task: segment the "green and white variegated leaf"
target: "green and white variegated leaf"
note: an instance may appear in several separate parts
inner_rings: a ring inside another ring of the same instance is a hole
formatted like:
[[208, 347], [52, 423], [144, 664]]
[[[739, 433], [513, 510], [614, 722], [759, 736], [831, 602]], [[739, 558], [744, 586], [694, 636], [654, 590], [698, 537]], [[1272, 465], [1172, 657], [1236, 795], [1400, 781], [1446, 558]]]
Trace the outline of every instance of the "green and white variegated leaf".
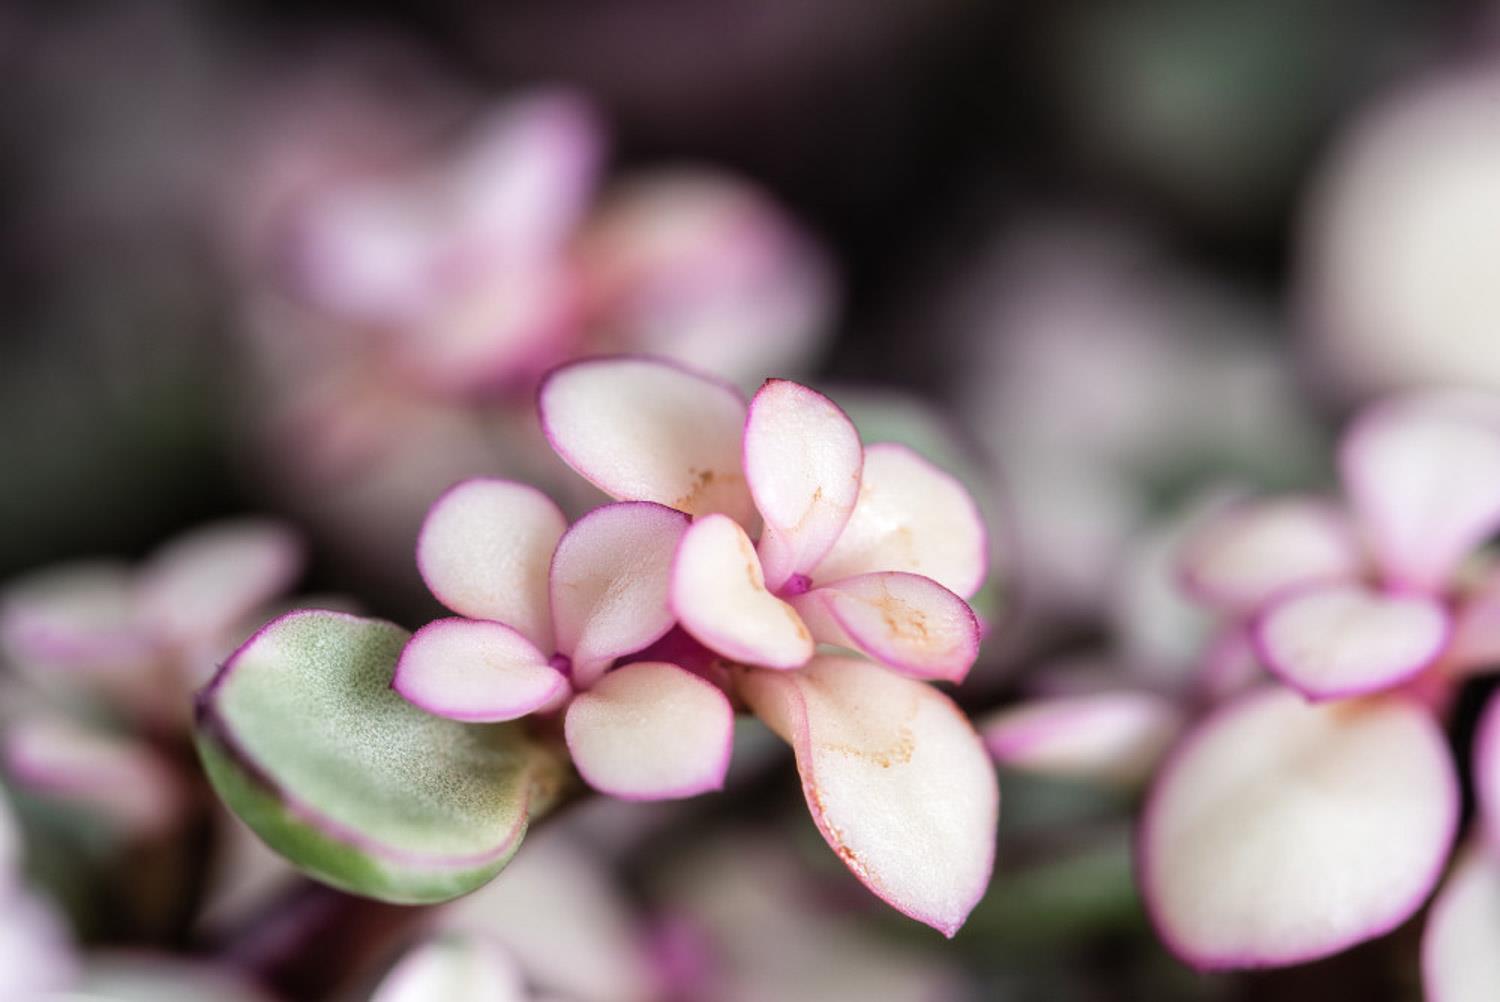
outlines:
[[427, 903], [451, 899], [482, 885], [500, 871], [518, 847], [531, 818], [551, 807], [564, 773], [556, 755], [528, 741], [514, 725], [469, 725], [438, 718], [413, 706], [390, 688], [394, 665], [409, 635], [394, 624], [327, 611], [298, 611], [270, 622], [234, 653], [199, 697], [197, 743], [208, 774], [219, 795], [264, 841], [311, 876], [349, 892], [396, 903]]

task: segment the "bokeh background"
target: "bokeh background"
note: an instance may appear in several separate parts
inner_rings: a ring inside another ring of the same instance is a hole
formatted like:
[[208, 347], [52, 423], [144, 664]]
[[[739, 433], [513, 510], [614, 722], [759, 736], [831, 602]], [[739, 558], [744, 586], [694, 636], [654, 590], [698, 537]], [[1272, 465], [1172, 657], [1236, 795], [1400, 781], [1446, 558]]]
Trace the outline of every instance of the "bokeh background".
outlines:
[[[97, 554], [136, 560], [195, 525], [253, 512], [284, 519], [307, 539], [309, 567], [299, 586], [413, 626], [435, 615], [409, 560], [417, 519], [445, 485], [467, 474], [497, 471], [556, 483], [529, 423], [529, 395], [544, 365], [587, 350], [668, 350], [751, 387], [767, 374], [801, 377], [840, 395], [870, 436], [917, 439], [968, 478], [999, 523], [984, 661], [960, 699], [980, 714], [1031, 691], [1063, 691], [1100, 671], [1128, 671], [1170, 685], [1204, 634], [1166, 582], [1165, 550], [1220, 489], [1317, 485], [1329, 480], [1329, 441], [1347, 409], [1382, 388], [1438, 382], [1500, 385], [1500, 7], [1475, 0], [1120, 0], [1110, 2], [632, 0], [619, 3], [124, 1], [0, 6], [0, 471], [0, 581]], [[1150, 935], [1129, 878], [1130, 792], [1007, 776], [998, 880], [966, 931], [948, 945], [867, 903], [817, 842], [787, 770], [757, 768], [782, 752], [751, 734], [738, 796], [666, 809], [585, 807], [489, 905], [537, 981], [582, 999], [1257, 999], [1416, 998], [1410, 931], [1326, 963], [1275, 975], [1198, 978], [1171, 961]], [[266, 914], [269, 892], [221, 928], [119, 903], [145, 892], [117, 875], [152, 842], [92, 805], [63, 823], [15, 789], [26, 832], [85, 829], [30, 875], [64, 904], [78, 956], [127, 947], [240, 969], [221, 932]], [[402, 301], [386, 293], [462, 240], [493, 182], [500, 230], [517, 214], [505, 196], [541, 205], [476, 272], [458, 266]], [[294, 997], [354, 997], [400, 936], [367, 915], [370, 960], [338, 986], [287, 974]], [[583, 976], [557, 957], [559, 941], [607, 959]], [[435, 328], [452, 335], [452, 366], [425, 371]], [[245, 885], [262, 892], [284, 876], [262, 859]], [[426, 296], [473, 303], [474, 315], [434, 314]], [[467, 339], [500, 326], [510, 340], [497, 355]]]

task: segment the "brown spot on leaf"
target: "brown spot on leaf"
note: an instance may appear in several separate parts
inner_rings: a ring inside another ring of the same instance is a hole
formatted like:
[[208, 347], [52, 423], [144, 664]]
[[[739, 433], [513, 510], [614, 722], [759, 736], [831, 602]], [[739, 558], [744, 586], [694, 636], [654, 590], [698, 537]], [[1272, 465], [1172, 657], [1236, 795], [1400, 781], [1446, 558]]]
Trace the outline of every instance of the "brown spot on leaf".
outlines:
[[880, 614], [888, 632], [898, 640], [926, 644], [929, 640], [928, 616], [925, 610], [916, 607], [894, 595], [883, 584], [880, 596], [872, 602]]
[[707, 495], [718, 486], [743, 481], [743, 476], [739, 474], [717, 472], [711, 469], [690, 468], [689, 473], [692, 483], [688, 491], [673, 502], [672, 507], [695, 515]]
[[862, 760], [885, 768], [910, 763], [915, 751], [915, 739], [911, 724], [919, 710], [918, 700], [914, 696], [908, 705], [903, 722], [897, 727], [894, 741], [888, 746], [872, 749], [845, 743], [820, 742], [818, 746], [821, 750]]
[[804, 792], [814, 815], [820, 820], [827, 839], [834, 851], [854, 873], [870, 885], [879, 886], [879, 882], [855, 850], [849, 846], [840, 827], [832, 823], [824, 807], [820, 789], [813, 781], [804, 781]]

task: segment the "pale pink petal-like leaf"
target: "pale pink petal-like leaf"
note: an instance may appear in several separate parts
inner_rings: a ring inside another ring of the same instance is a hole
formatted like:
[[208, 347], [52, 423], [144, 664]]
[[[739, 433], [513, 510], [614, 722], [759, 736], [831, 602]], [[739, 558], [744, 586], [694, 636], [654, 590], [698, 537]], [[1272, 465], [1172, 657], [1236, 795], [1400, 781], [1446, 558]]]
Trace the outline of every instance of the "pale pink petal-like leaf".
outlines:
[[544, 652], [555, 649], [548, 600], [548, 572], [554, 551], [567, 525], [561, 510], [550, 499], [530, 486], [500, 479], [476, 478], [454, 485], [433, 504], [418, 534], [417, 565], [431, 593], [450, 610], [463, 616], [496, 621], [511, 626]]
[[1423, 707], [1398, 695], [1316, 707], [1288, 688], [1268, 687], [1245, 694], [1213, 714], [1184, 740], [1158, 775], [1144, 812], [1139, 838], [1138, 875], [1150, 915], [1165, 944], [1185, 963], [1202, 970], [1285, 966], [1324, 957], [1388, 932], [1409, 918], [1422, 904], [1440, 876], [1459, 822], [1459, 783], [1443, 731]]
[[565, 719], [565, 736], [575, 765], [582, 777], [596, 790], [625, 800], [654, 800], [683, 798], [722, 788], [732, 746], [734, 713], [727, 698], [719, 688], [678, 666], [661, 662], [635, 662], [605, 674], [594, 686], [571, 701]]
[[684, 535], [677, 551], [671, 586], [671, 609], [683, 628], [697, 640], [726, 657], [749, 664], [782, 669], [796, 668], [806, 663], [815, 650], [811, 633], [793, 608], [767, 590], [757, 554], [744, 529], [724, 515], [712, 515], [696, 521]]
[[183, 784], [172, 764], [149, 745], [129, 737], [82, 727], [62, 717], [32, 717], [16, 722], [4, 735], [5, 772], [15, 784], [35, 795], [62, 799], [96, 811], [130, 835], [148, 837], [162, 834], [181, 821], [187, 798]]
[[999, 711], [980, 724], [989, 753], [1003, 766], [1030, 773], [1133, 786], [1147, 778], [1183, 725], [1182, 714], [1171, 701], [1155, 693], [1118, 691], [1037, 700]]
[[739, 691], [761, 719], [793, 747], [810, 811], [824, 838], [855, 875], [877, 895], [902, 912], [952, 937], [986, 890], [993, 866], [1000, 796], [993, 766], [975, 729], [950, 699], [929, 685], [895, 674], [861, 659], [824, 656], [797, 672], [743, 671]]
[[1494, 948], [1500, 936], [1500, 863], [1490, 846], [1470, 845], [1459, 854], [1458, 861], [1443, 888], [1439, 891], [1428, 914], [1421, 947], [1422, 978], [1427, 1002], [1490, 1002], [1500, 998], [1500, 952]]
[[1472, 408], [1451, 406], [1441, 396], [1402, 398], [1364, 413], [1345, 437], [1340, 454], [1341, 473], [1354, 511], [1367, 534], [1367, 540], [1384, 575], [1391, 581], [1416, 590], [1440, 589], [1462, 558], [1500, 525], [1500, 427]]
[[556, 254], [578, 225], [594, 189], [604, 151], [603, 125], [584, 96], [561, 90], [538, 91], [510, 102], [478, 124], [470, 144], [453, 169], [454, 220], [467, 237], [504, 262]]
[[600, 507], [579, 520], [563, 535], [552, 561], [549, 592], [558, 651], [572, 659], [573, 677], [580, 688], [588, 688], [615, 658], [643, 649], [661, 638], [675, 622], [668, 602], [674, 555], [689, 521], [683, 513], [651, 502], [623, 502]]
[[1363, 569], [1361, 546], [1346, 516], [1331, 504], [1306, 498], [1289, 498], [1233, 504], [1192, 536], [1183, 553], [1182, 576], [1190, 591], [1207, 602], [1235, 610], [1251, 610], [1287, 588], [1319, 582], [1357, 578]]
[[768, 586], [777, 591], [795, 574], [808, 575], [836, 541], [858, 499], [863, 452], [858, 432], [843, 411], [824, 395], [792, 381], [768, 380], [750, 402], [744, 435], [744, 466], [750, 489], [765, 525], [758, 546]]
[[218, 639], [289, 588], [301, 572], [304, 558], [302, 543], [291, 527], [271, 520], [248, 519], [203, 527], [178, 538], [159, 549], [140, 571], [138, 597], [141, 617], [165, 640], [180, 645], [198, 645]]
[[355, 324], [398, 324], [410, 321], [431, 303], [434, 290], [432, 271], [441, 249], [441, 232], [436, 225], [438, 206], [429, 187], [397, 178], [383, 178], [343, 184], [321, 193], [302, 210], [295, 234], [294, 255], [299, 293], [321, 309]]
[[962, 681], [978, 656], [981, 631], [977, 616], [964, 600], [928, 577], [902, 572], [864, 574], [826, 584], [788, 600], [819, 642], [847, 647], [860, 652], [901, 673], [918, 678]]
[[530, 998], [522, 973], [508, 953], [496, 942], [482, 935], [449, 933], [415, 948], [404, 956], [377, 987], [369, 1002], [440, 1002], [444, 1000], [471, 1002], [527, 1002]]
[[37, 572], [9, 585], [0, 604], [0, 641], [9, 659], [23, 667], [33, 666], [127, 671], [152, 657], [156, 646], [139, 621], [134, 574], [125, 565], [102, 561], [62, 565]]
[[982, 517], [975, 502], [961, 482], [901, 444], [881, 443], [866, 447], [859, 498], [848, 521], [833, 548], [817, 567], [814, 576], [819, 583], [877, 571], [904, 571], [928, 576], [966, 599], [973, 595], [984, 581], [988, 565], [988, 542]]
[[1252, 638], [1259, 657], [1270, 671], [1313, 700], [1342, 698], [1391, 688], [1415, 677], [1442, 653], [1451, 631], [1450, 619], [1442, 603], [1426, 595], [1380, 593], [1358, 583], [1311, 586], [1273, 601], [1254, 624]]
[[396, 665], [392, 687], [408, 701], [429, 712], [459, 721], [490, 722], [517, 719], [547, 706], [567, 690], [568, 680], [550, 664], [548, 658], [517, 630], [500, 623], [456, 618], [434, 621], [416, 632], [405, 646]]
[[746, 405], [739, 393], [728, 385], [660, 360], [631, 357], [591, 358], [555, 369], [543, 382], [537, 402], [544, 431], [556, 451], [571, 467], [604, 492], [618, 499], [654, 501], [696, 516], [721, 511], [753, 530], [759, 522], [743, 474], [741, 452]]

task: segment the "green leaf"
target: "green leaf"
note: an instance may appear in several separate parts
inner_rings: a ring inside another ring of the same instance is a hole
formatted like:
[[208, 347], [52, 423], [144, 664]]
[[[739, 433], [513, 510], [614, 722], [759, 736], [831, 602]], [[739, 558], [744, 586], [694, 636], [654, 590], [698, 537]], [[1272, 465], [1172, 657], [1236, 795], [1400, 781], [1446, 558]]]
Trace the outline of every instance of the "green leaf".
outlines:
[[343, 890], [396, 903], [432, 903], [455, 897], [482, 885], [502, 869], [519, 845], [530, 819], [551, 806], [564, 779], [558, 757], [527, 740], [516, 725], [467, 725], [436, 717], [409, 704], [389, 687], [395, 663], [409, 635], [394, 624], [332, 612], [299, 610], [276, 619], [245, 642], [198, 697], [197, 744], [209, 778], [224, 801], [272, 847], [310, 875]]

